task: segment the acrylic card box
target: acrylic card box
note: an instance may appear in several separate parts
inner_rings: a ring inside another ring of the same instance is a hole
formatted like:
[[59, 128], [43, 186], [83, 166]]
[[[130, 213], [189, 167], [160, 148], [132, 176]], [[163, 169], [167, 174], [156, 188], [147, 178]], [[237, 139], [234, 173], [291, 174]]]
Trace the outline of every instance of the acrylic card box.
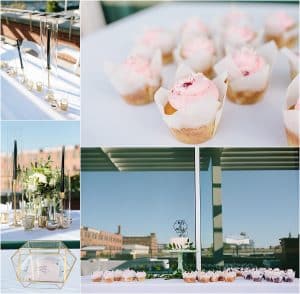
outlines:
[[43, 288], [62, 288], [67, 280], [70, 273], [76, 261], [76, 258], [63, 242], [59, 241], [28, 241], [14, 253], [11, 258], [16, 274], [17, 279], [24, 287], [35, 286], [37, 285]]

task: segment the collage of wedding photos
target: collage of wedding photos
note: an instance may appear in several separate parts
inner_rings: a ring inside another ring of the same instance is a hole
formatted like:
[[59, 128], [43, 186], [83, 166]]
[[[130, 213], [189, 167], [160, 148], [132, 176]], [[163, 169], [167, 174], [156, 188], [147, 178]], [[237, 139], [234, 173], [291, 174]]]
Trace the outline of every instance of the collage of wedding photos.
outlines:
[[0, 63], [1, 96], [0, 101], [0, 164], [1, 274], [0, 293], [63, 293], [299, 293], [299, 174], [300, 119], [299, 66], [299, 0], [293, 0], [201, 0], [195, 1], [159, 0], [43, 0], [1, 0]]

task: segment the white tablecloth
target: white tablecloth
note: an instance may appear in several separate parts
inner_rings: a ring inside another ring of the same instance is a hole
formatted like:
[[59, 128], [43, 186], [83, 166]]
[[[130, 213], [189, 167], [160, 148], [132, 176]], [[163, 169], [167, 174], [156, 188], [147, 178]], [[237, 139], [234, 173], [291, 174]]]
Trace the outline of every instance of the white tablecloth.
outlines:
[[1, 241], [16, 241], [39, 240], [80, 240], [80, 211], [72, 211], [71, 215], [72, 217], [72, 224], [70, 228], [64, 229], [59, 229], [52, 231], [50, 231], [44, 228], [40, 228], [34, 229], [30, 231], [25, 231], [22, 226], [17, 228], [11, 227], [7, 224], [1, 224]]
[[231, 283], [222, 282], [212, 283], [192, 283], [190, 284], [186, 283], [182, 280], [176, 279], [172, 280], [154, 279], [147, 280], [144, 282], [132, 282], [128, 283], [120, 282], [115, 282], [111, 284], [107, 283], [99, 283], [91, 282], [90, 277], [84, 276], [81, 280], [82, 293], [298, 293], [299, 285], [299, 281], [298, 279], [292, 283], [283, 283], [277, 284], [263, 281], [258, 283], [258, 282], [249, 281], [239, 277], [235, 282]]
[[25, 288], [17, 281], [14, 269], [11, 262], [10, 258], [16, 250], [1, 250], [1, 293], [5, 294], [8, 293], [53, 293], [80, 293], [80, 281], [79, 277], [80, 273], [80, 250], [71, 250], [74, 255], [75, 255], [77, 259], [72, 271], [71, 272], [69, 277], [64, 286], [61, 290], [57, 289], [45, 289], [37, 288], [37, 285], [33, 286], [36, 288], [28, 287], [30, 288]]
[[[112, 86], [103, 71], [103, 64], [108, 61], [119, 63], [123, 61], [129, 53], [137, 36], [146, 27], [158, 25], [172, 29], [191, 16], [199, 16], [204, 22], [213, 27], [218, 18], [225, 14], [233, 6], [226, 3], [191, 3], [187, 4], [171, 3], [150, 8], [114, 23], [82, 39], [81, 44], [82, 55], [81, 64], [81, 78], [82, 96], [84, 100], [82, 107], [82, 146], [86, 147], [103, 146], [179, 146], [183, 145], [172, 137], [158, 110], [157, 106], [153, 103], [145, 106], [130, 106], [125, 103]], [[280, 53], [274, 67], [269, 89], [263, 100], [258, 104], [246, 106], [236, 105], [227, 100], [220, 125], [215, 137], [201, 145], [214, 147], [237, 146], [287, 146], [284, 130], [282, 110], [287, 87], [290, 82], [288, 60]], [[253, 20], [251, 23], [258, 28], [262, 28], [266, 16], [279, 9], [283, 9], [297, 19], [297, 5], [283, 4], [266, 4], [256, 3], [250, 4], [242, 3], [235, 5], [250, 15]], [[166, 67], [164, 76], [167, 80], [166, 85], [171, 83], [175, 65]]]
[[[16, 77], [10, 77], [5, 70], [0, 70], [1, 84], [1, 116], [2, 120], [78, 120], [80, 117], [80, 77], [59, 67], [57, 77], [52, 79], [52, 84], [55, 89], [56, 98], [59, 99], [63, 98], [68, 99], [69, 107], [67, 111], [53, 110], [48, 102], [44, 99], [45, 91], [40, 93], [35, 90], [29, 91], [24, 85], [20, 83]], [[27, 53], [24, 59], [25, 75], [31, 80], [35, 82], [40, 81], [44, 83], [46, 82], [46, 77], [41, 68], [41, 60]], [[17, 54], [17, 48], [7, 45], [2, 44], [0, 50], [0, 59], [7, 61], [12, 66], [19, 66], [19, 58]]]

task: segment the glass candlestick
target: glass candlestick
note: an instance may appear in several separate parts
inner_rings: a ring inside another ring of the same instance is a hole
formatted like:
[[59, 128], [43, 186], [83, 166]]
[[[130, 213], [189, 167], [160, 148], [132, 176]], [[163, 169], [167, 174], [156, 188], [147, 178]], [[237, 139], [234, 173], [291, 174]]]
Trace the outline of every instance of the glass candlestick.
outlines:
[[40, 33], [41, 55], [45, 77], [45, 81], [44, 86], [46, 89], [46, 95], [45, 99], [48, 100], [49, 95], [54, 97], [54, 92], [55, 88], [53, 86], [53, 81], [57, 75], [57, 42], [58, 26], [58, 22], [56, 18], [50, 17], [46, 15], [42, 15], [40, 19]]

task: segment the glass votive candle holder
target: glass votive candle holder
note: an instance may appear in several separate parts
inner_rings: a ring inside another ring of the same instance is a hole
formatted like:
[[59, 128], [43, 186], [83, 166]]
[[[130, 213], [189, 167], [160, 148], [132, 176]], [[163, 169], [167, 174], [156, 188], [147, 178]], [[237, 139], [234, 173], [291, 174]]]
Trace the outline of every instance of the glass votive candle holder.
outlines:
[[67, 111], [68, 109], [68, 100], [64, 98], [60, 100], [60, 109], [64, 111]]
[[53, 91], [49, 90], [48, 90], [45, 96], [45, 101], [46, 99], [49, 103], [50, 102], [55, 98], [54, 95]]
[[36, 83], [36, 89], [38, 92], [42, 92], [43, 90], [43, 83], [39, 81], [37, 82]]
[[58, 227], [58, 225], [56, 221], [49, 221], [51, 220], [47, 221], [46, 228], [51, 231], [54, 230], [56, 230]]
[[43, 228], [45, 228], [47, 224], [47, 220], [48, 220], [47, 216], [38, 216], [38, 227]]
[[1, 224], [7, 224], [9, 221], [9, 213], [7, 212], [1, 212]]
[[25, 230], [32, 230], [34, 228], [35, 218], [33, 215], [26, 215], [25, 217], [24, 215], [23, 222], [23, 226]]
[[27, 80], [26, 83], [26, 87], [30, 92], [33, 88], [33, 84], [34, 85], [33, 81], [29, 80]]

